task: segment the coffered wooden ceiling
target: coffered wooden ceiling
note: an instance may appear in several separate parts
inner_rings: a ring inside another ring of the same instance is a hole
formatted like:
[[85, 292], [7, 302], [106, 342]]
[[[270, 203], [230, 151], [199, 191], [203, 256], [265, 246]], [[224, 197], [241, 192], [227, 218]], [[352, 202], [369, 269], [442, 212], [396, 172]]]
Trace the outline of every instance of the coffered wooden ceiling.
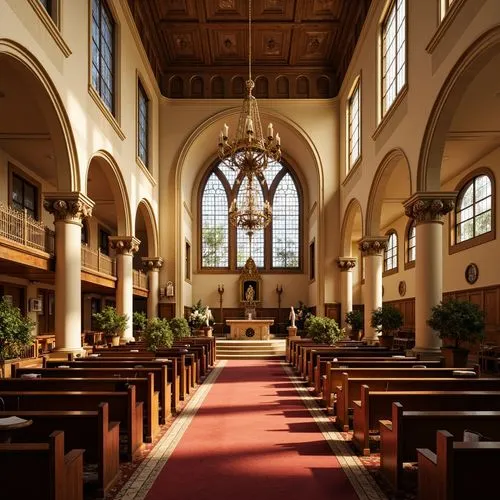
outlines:
[[[248, 71], [248, 0], [127, 0], [150, 61], [163, 93], [170, 98], [238, 98], [244, 95]], [[260, 98], [329, 98], [337, 94], [372, 0], [252, 0], [252, 76], [256, 83], [254, 95]]]

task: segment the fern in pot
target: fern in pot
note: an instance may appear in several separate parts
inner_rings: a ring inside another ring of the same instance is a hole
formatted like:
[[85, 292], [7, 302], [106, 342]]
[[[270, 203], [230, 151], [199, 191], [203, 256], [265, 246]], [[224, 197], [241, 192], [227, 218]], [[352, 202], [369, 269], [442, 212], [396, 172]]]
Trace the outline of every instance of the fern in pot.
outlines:
[[99, 313], [94, 313], [93, 316], [96, 322], [97, 328], [105, 334], [107, 344], [119, 345], [121, 335], [126, 329], [129, 319], [128, 315], [124, 314], [119, 314], [113, 306], [107, 306]]
[[173, 335], [174, 341], [185, 337], [191, 336], [191, 330], [189, 326], [188, 321], [184, 318], [180, 317], [176, 317], [169, 320], [169, 325]]
[[169, 325], [169, 321], [167, 319], [155, 318], [151, 318], [147, 323], [142, 335], [142, 338], [145, 342], [149, 350], [153, 351], [157, 351], [163, 348], [169, 348], [172, 346], [174, 338], [172, 331]]
[[370, 326], [377, 329], [380, 346], [381, 345], [385, 347], [392, 348], [394, 336], [403, 324], [403, 315], [397, 308], [390, 304], [383, 304], [382, 306], [372, 312]]
[[362, 311], [357, 309], [347, 312], [345, 316], [345, 321], [350, 327], [350, 338], [353, 340], [358, 340], [360, 331], [364, 328], [364, 317]]

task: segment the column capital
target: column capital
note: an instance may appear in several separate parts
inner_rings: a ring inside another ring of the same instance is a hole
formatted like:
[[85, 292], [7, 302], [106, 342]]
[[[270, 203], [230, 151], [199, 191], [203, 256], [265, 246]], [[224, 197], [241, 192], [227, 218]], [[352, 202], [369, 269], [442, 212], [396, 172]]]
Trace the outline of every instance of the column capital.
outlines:
[[417, 192], [404, 202], [405, 214], [410, 218], [414, 219], [417, 224], [422, 223], [443, 223], [443, 217], [453, 209], [458, 192]]
[[356, 257], [339, 257], [336, 262], [337, 262], [337, 265], [341, 272], [347, 271], [351, 271], [356, 265], [357, 261]]
[[158, 271], [163, 265], [163, 258], [161, 257], [142, 257], [142, 262], [144, 267], [149, 271]]
[[79, 192], [57, 192], [53, 193], [45, 193], [43, 205], [48, 212], [54, 215], [55, 221], [62, 221], [70, 223], [76, 223], [80, 224], [83, 219], [92, 216], [92, 210], [95, 204], [89, 197]]
[[131, 255], [139, 250], [140, 240], [132, 236], [110, 236], [109, 241], [110, 247], [115, 250], [117, 254], [127, 255]]
[[387, 248], [388, 236], [366, 236], [359, 241], [359, 248], [361, 252], [363, 257], [370, 256], [381, 256]]

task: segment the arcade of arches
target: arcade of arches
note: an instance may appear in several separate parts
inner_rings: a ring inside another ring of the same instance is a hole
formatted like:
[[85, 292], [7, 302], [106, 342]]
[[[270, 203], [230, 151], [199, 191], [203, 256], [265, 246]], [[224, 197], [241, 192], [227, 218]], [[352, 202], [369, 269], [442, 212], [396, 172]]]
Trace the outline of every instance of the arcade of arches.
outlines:
[[[259, 184], [260, 200], [269, 200], [275, 211], [271, 225], [255, 237], [253, 253], [262, 281], [258, 316], [274, 318], [273, 333], [285, 333], [290, 307], [303, 302], [318, 314], [334, 317], [342, 324], [346, 311], [362, 309], [368, 326], [371, 310], [390, 302], [403, 312], [405, 329], [415, 332], [415, 352], [430, 356], [439, 352], [440, 340], [427, 323], [431, 308], [449, 295], [476, 303], [486, 312], [486, 339], [500, 343], [500, 239], [496, 238], [500, 160], [500, 11], [497, 0], [429, 0], [409, 1], [373, 0], [364, 4], [348, 56], [323, 58], [332, 39], [333, 12], [344, 2], [301, 2], [313, 5], [315, 14], [296, 23], [306, 41], [316, 23], [325, 29], [315, 43], [304, 42], [304, 53], [294, 44], [295, 64], [289, 71], [282, 61], [282, 46], [290, 41], [293, 31], [276, 31], [278, 48], [255, 70], [265, 72], [270, 91], [258, 99], [263, 126], [271, 121], [281, 137], [283, 162], [273, 165]], [[54, 0], [0, 1], [0, 296], [6, 296], [35, 321], [37, 335], [53, 335], [59, 352], [81, 352], [82, 333], [94, 331], [92, 314], [111, 304], [130, 317], [135, 310], [165, 317], [185, 316], [198, 300], [210, 307], [221, 332], [224, 318], [242, 315], [238, 279], [249, 252], [247, 239], [228, 224], [227, 209], [241, 187], [237, 178], [218, 163], [217, 137], [225, 122], [235, 131], [242, 101], [220, 88], [215, 98], [207, 98], [211, 72], [220, 72], [221, 80], [228, 81], [232, 67], [216, 66], [226, 57], [235, 61], [242, 55], [207, 44], [206, 51], [213, 51], [204, 80], [195, 80], [197, 91], [166, 95], [167, 77], [175, 68], [188, 90], [188, 74], [198, 63], [196, 50], [205, 43], [181, 24], [175, 41], [154, 47], [153, 26], [144, 27], [138, 2], [122, 0]], [[304, 71], [338, 60], [338, 88], [330, 83], [331, 98], [311, 90], [308, 97], [297, 88], [281, 99], [277, 81], [303, 66]], [[190, 18], [192, 2], [160, 2], [167, 19], [165, 31]], [[210, 9], [228, 10], [227, 2], [206, 2], [205, 17], [207, 26], [219, 19]], [[377, 332], [366, 325], [364, 339], [375, 342]], [[122, 338], [134, 338], [130, 320]], [[279, 13], [264, 13], [269, 19], [279, 22]], [[472, 278], [466, 271], [472, 263], [478, 271]], [[243, 43], [240, 38], [227, 35], [235, 43]], [[206, 36], [215, 45], [218, 37]]]

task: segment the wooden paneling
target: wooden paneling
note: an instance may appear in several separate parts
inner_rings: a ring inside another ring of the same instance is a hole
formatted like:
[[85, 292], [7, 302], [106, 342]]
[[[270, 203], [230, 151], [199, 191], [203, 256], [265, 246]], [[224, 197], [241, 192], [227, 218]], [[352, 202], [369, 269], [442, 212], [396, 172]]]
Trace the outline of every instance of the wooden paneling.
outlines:
[[461, 290], [443, 293], [443, 298], [455, 298], [459, 300], [469, 301], [478, 305], [485, 313], [485, 325], [486, 341], [500, 344], [500, 285], [479, 288], [473, 288], [465, 290]]
[[406, 298], [397, 300], [384, 302], [384, 304], [391, 304], [402, 313], [403, 317], [403, 329], [408, 330], [415, 330], [415, 298]]
[[171, 319], [175, 317], [175, 303], [159, 303], [158, 308], [158, 313], [160, 318]]
[[341, 304], [337, 303], [325, 303], [324, 309], [325, 311], [325, 316], [329, 318], [334, 319], [340, 326], [341, 320]]

